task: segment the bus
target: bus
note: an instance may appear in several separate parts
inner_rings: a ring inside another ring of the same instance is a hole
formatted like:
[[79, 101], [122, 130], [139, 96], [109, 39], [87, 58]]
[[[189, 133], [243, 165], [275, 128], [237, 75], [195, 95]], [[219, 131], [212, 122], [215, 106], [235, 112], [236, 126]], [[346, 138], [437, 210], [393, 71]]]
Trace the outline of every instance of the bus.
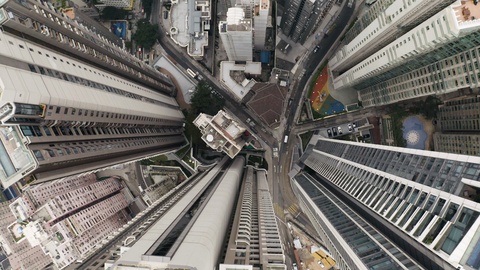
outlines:
[[288, 135], [286, 135], [284, 139], [284, 140], [285, 145], [288, 141]]
[[195, 78], [197, 75], [194, 71], [189, 68], [187, 68], [187, 71], [188, 75], [189, 75], [193, 78]]

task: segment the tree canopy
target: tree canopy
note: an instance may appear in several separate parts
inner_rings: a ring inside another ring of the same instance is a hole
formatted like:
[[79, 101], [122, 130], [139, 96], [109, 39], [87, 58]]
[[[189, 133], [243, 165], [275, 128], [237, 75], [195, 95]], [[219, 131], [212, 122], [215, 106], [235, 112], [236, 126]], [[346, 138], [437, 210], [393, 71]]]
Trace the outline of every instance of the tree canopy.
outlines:
[[141, 46], [146, 49], [150, 49], [155, 43], [157, 39], [158, 35], [158, 27], [159, 26], [150, 24], [150, 22], [146, 19], [142, 19], [137, 22], [137, 28], [135, 33], [133, 36], [133, 38], [137, 44], [137, 45]]
[[217, 94], [213, 93], [210, 89], [208, 84], [204, 81], [200, 81], [197, 86], [195, 91], [191, 98], [191, 110], [195, 117], [200, 113], [205, 113], [210, 115], [214, 115], [223, 108], [225, 102], [223, 98], [222, 98]]
[[104, 8], [101, 13], [101, 18], [105, 20], [112, 20], [125, 19], [129, 12], [127, 10], [121, 9], [115, 7], [109, 6], [108, 6]]

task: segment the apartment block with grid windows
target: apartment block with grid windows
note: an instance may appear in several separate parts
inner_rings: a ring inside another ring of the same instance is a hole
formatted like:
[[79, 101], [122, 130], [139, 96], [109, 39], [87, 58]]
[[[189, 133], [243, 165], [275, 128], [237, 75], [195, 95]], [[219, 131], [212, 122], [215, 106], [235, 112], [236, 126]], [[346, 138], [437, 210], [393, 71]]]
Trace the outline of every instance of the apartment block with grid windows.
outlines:
[[[0, 86], [1, 96], [0, 105], [1, 137], [0, 151], [5, 158], [1, 159], [0, 179], [4, 188], [27, 176], [32, 176], [25, 180], [39, 183], [85, 172], [90, 172], [120, 163], [138, 160], [177, 149], [184, 143], [183, 130], [183, 116], [174, 98], [161, 93], [147, 84], [148, 80], [141, 84], [110, 66], [94, 65], [79, 52], [74, 58], [67, 50], [60, 50], [33, 38], [20, 37], [5, 31], [0, 31]], [[142, 81], [149, 74], [127, 69], [138, 75]], [[155, 80], [161, 80], [160, 76]]]
[[[385, 14], [376, 18], [394, 22], [398, 18], [402, 18], [414, 10], [420, 17], [402, 31], [398, 30], [387, 43], [378, 41], [380, 37], [389, 36], [381, 34], [388, 29], [379, 26], [371, 28], [364, 28], [352, 42], [351, 53], [352, 61], [349, 66], [340, 67], [349, 61], [350, 54], [343, 52], [333, 58], [337, 59], [330, 64], [335, 91], [353, 89], [357, 91], [363, 107], [371, 107], [384, 105], [434, 94], [443, 94], [453, 92], [458, 90], [478, 87], [478, 44], [480, 33], [480, 7], [471, 1], [442, 1], [442, 5], [437, 5], [437, 1], [419, 1], [396, 1], [385, 10]], [[428, 8], [426, 15], [416, 5], [421, 2], [425, 2], [424, 8], [434, 4], [435, 8]], [[367, 54], [363, 48], [374, 48], [373, 52]], [[397, 28], [403, 29], [404, 25], [400, 23], [395, 23]], [[354, 58], [357, 53], [361, 58]]]
[[467, 97], [449, 101], [442, 105], [440, 105], [437, 115], [438, 124], [441, 131], [435, 133], [433, 138], [435, 151], [478, 156], [480, 155], [480, 98], [478, 97]]
[[[337, 261], [351, 269], [364, 269], [354, 267], [360, 260], [367, 268], [374, 258], [378, 263], [398, 264], [402, 259], [383, 256], [380, 252], [398, 254], [390, 248], [393, 244], [410, 261], [419, 267], [427, 269], [457, 269], [461, 267], [472, 269], [480, 269], [480, 218], [480, 203], [475, 201], [477, 192], [480, 188], [480, 157], [359, 143], [326, 139], [319, 139], [315, 146], [311, 146], [302, 157], [302, 161], [306, 167], [305, 177], [297, 177], [295, 187], [297, 195], [302, 198], [304, 208], [317, 220], [325, 225], [317, 229], [335, 251]], [[374, 238], [372, 245], [354, 240], [367, 237], [363, 235], [353, 236], [351, 229], [346, 230], [336, 221], [341, 216], [331, 216], [332, 212], [324, 207], [323, 200], [328, 201], [337, 212], [358, 226], [363, 227], [362, 231]], [[386, 235], [386, 240], [380, 240], [370, 232], [374, 230]], [[339, 235], [351, 248], [332, 240]], [[367, 251], [379, 257], [364, 256]]]

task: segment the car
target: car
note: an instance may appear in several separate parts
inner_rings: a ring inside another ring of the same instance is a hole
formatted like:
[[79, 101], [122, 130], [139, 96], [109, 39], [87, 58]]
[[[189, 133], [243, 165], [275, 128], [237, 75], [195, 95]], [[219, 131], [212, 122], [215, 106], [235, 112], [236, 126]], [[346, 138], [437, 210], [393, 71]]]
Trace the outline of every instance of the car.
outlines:
[[295, 263], [291, 264], [293, 265], [293, 270], [298, 270], [297, 264]]
[[342, 128], [339, 126], [338, 128], [338, 132], [339, 134], [343, 134]]
[[328, 137], [331, 137], [332, 135], [332, 133], [330, 129], [327, 129], [327, 133]]
[[319, 50], [319, 46], [315, 46], [314, 50], [312, 51], [315, 53]]
[[333, 136], [337, 136], [338, 135], [337, 130], [334, 126], [332, 129]]
[[352, 129], [352, 125], [350, 124], [348, 124], [348, 129], [351, 133]]
[[370, 134], [365, 134], [364, 133], [363, 138], [367, 139], [365, 138], [370, 138]]
[[354, 121], [352, 124], [353, 128], [356, 128], [356, 123]]

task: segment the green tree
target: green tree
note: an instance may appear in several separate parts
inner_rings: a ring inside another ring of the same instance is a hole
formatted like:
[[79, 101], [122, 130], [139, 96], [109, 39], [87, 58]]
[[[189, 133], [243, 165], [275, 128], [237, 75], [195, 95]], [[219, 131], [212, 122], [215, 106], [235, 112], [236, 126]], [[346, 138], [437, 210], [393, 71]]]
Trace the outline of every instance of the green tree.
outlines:
[[146, 49], [150, 49], [155, 43], [157, 39], [158, 35], [158, 27], [159, 26], [150, 24], [148, 20], [146, 19], [142, 19], [137, 22], [137, 29], [134, 35], [133, 34], [133, 39], [136, 41], [137, 45], [141, 46]]
[[224, 99], [213, 93], [209, 86], [206, 82], [202, 81], [198, 83], [198, 84], [194, 93], [191, 98], [191, 111], [195, 117], [200, 113], [205, 113], [211, 115], [215, 115], [218, 111], [222, 109], [225, 103]]
[[125, 19], [128, 14], [128, 11], [114, 7], [110, 6], [106, 6], [102, 11], [101, 15], [101, 19], [106, 20], [112, 20]]

